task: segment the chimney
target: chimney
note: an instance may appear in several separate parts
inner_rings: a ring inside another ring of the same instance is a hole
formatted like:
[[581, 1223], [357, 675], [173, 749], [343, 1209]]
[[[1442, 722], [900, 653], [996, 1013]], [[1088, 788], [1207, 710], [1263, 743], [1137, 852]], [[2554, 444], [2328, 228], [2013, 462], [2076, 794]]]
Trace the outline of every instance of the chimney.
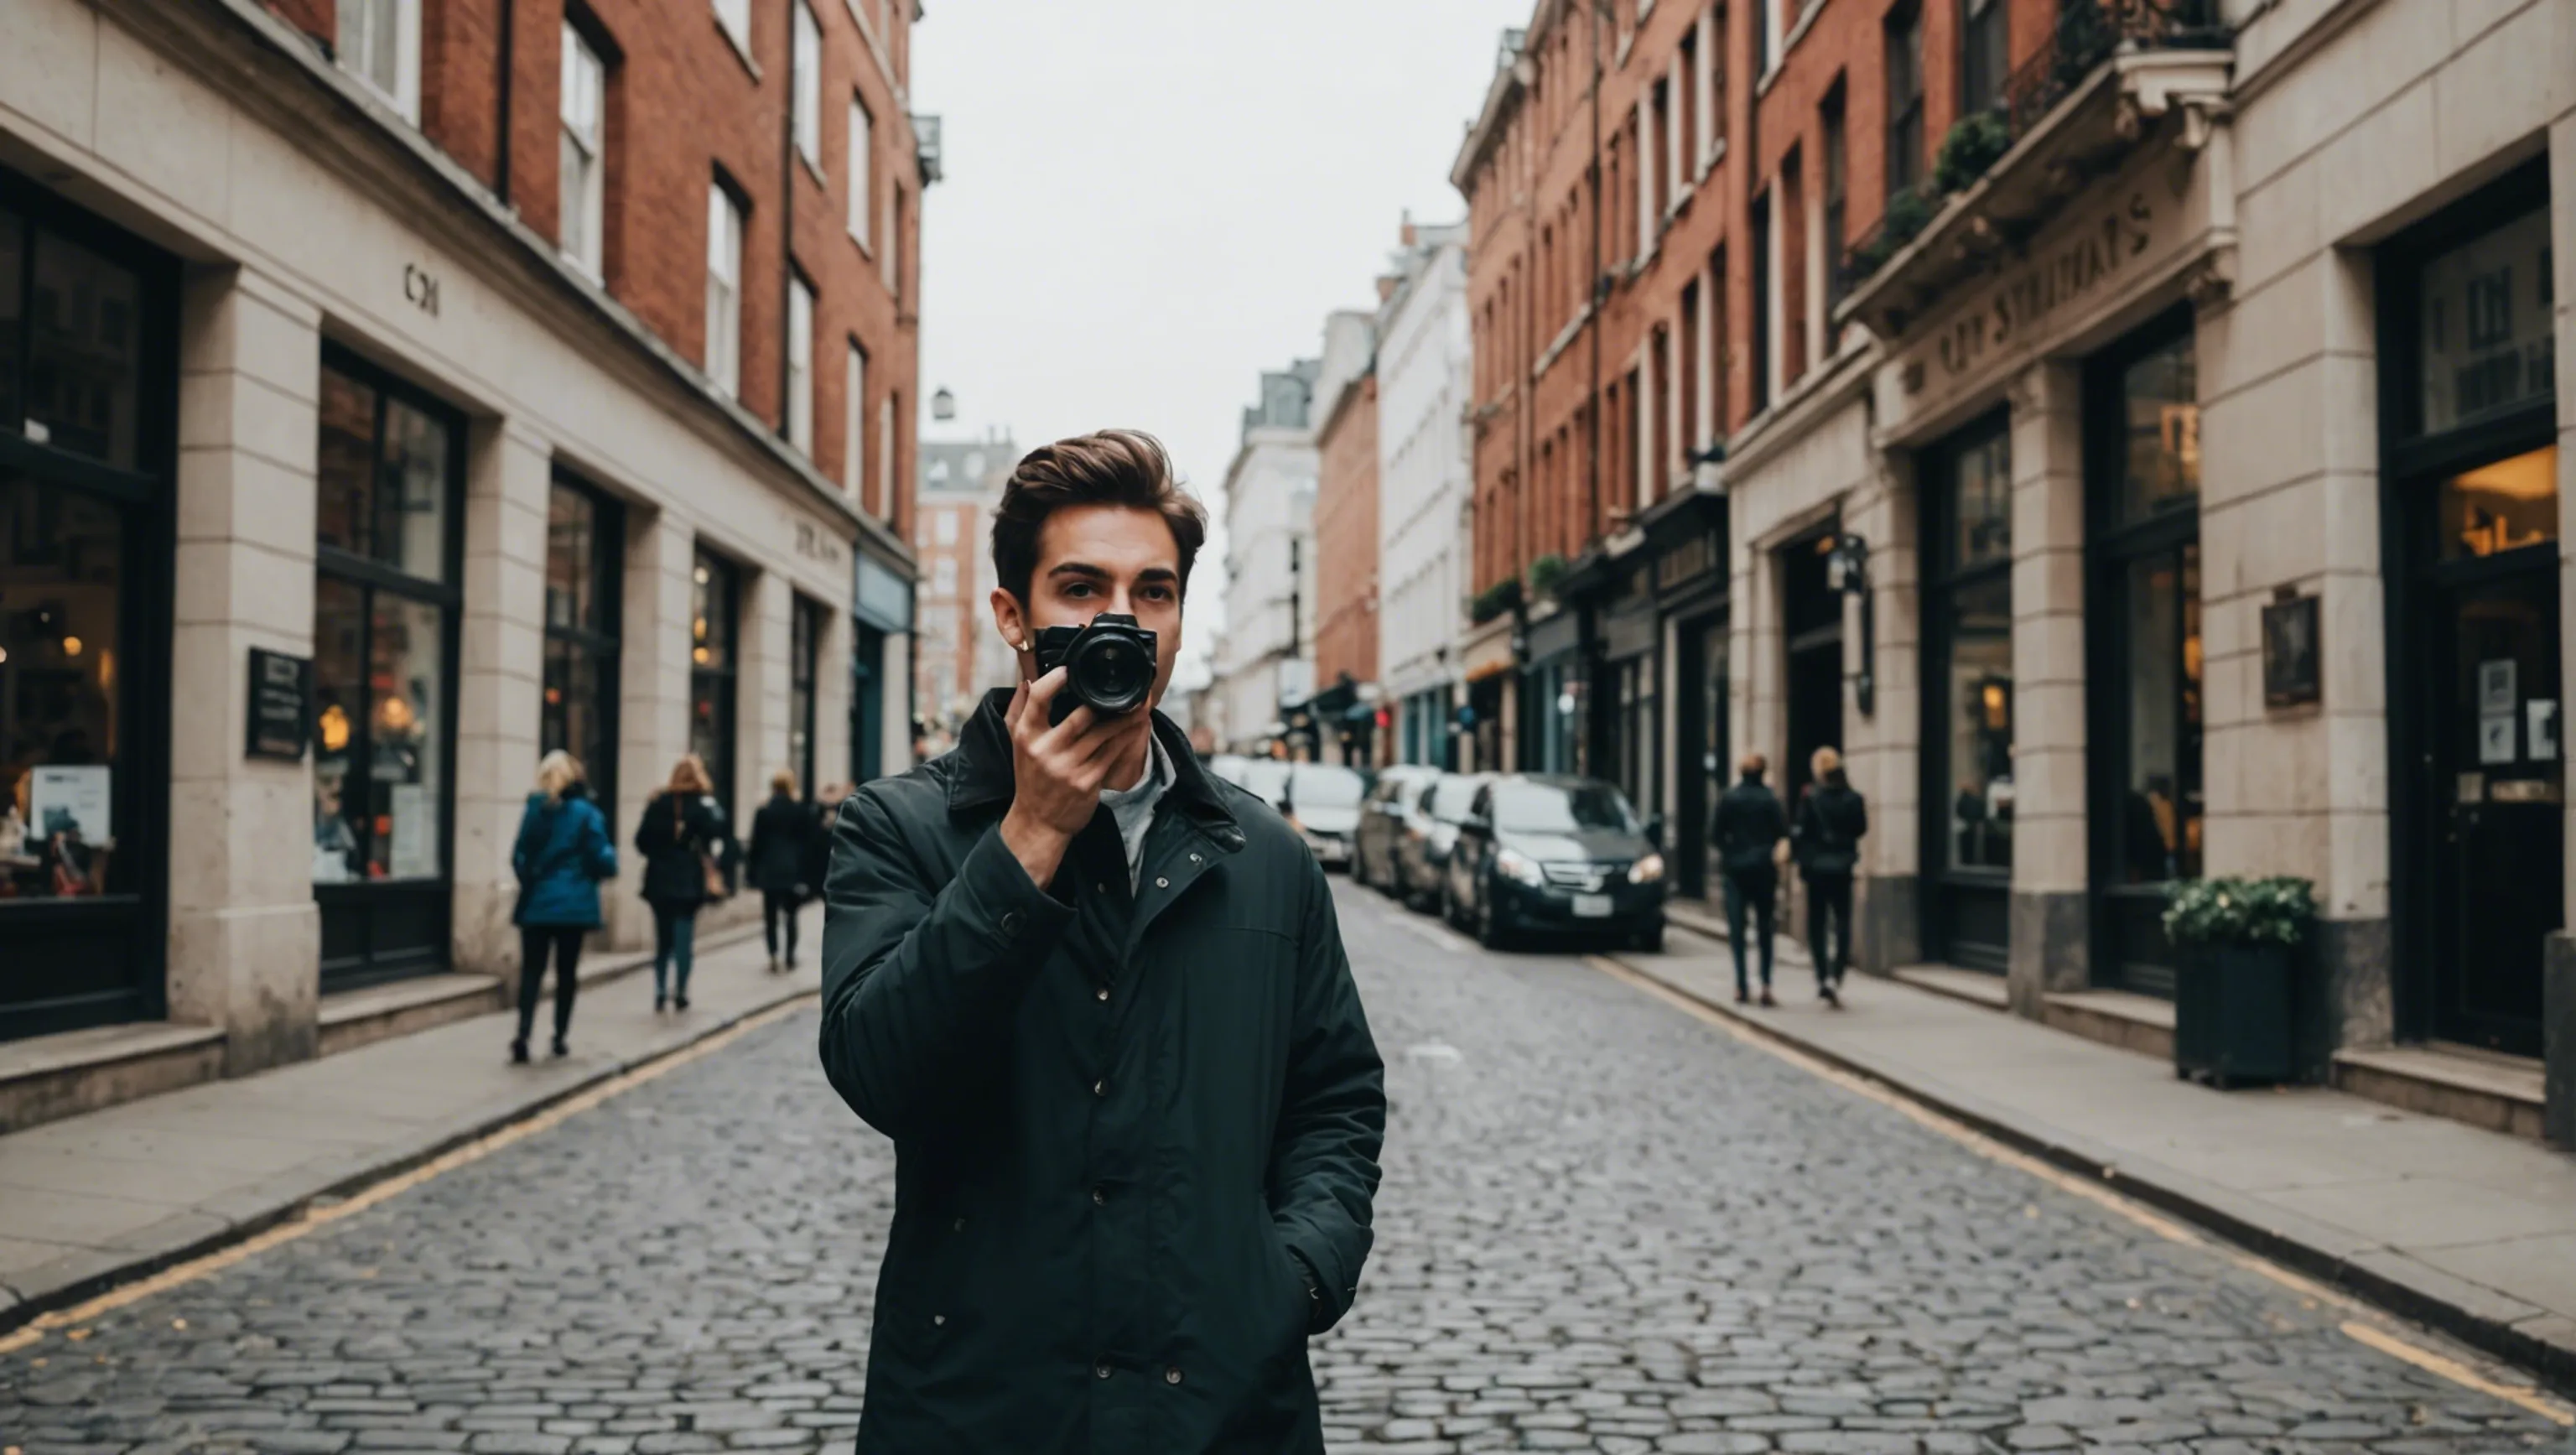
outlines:
[[1395, 275], [1381, 275], [1376, 280], [1378, 300], [1382, 306], [1390, 302], [1401, 280]]
[[1405, 209], [1400, 230], [1401, 246], [1410, 250], [1418, 245], [1417, 228], [1410, 216], [1409, 209]]

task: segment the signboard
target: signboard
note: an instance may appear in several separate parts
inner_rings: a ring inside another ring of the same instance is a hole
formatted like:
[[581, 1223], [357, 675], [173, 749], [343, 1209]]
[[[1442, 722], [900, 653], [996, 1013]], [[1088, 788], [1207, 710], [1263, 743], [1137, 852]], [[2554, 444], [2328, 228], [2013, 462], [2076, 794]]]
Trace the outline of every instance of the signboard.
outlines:
[[887, 632], [906, 632], [912, 625], [914, 583], [861, 551], [856, 557], [853, 613], [868, 625]]
[[300, 762], [306, 751], [310, 721], [311, 661], [254, 647], [248, 653], [246, 757]]
[[2280, 708], [2317, 703], [2321, 696], [2321, 668], [2318, 597], [2292, 595], [2262, 606], [2261, 613], [2264, 688], [2267, 708]]

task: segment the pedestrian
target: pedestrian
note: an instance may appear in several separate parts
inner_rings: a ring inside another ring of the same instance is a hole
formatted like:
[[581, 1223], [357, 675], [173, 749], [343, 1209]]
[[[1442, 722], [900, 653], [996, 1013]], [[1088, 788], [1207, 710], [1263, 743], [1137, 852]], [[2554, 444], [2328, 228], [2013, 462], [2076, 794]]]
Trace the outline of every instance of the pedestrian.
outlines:
[[1759, 1003], [1767, 1008], [1776, 1004], [1772, 991], [1774, 918], [1778, 878], [1776, 853], [1787, 833], [1786, 814], [1777, 796], [1763, 783], [1768, 761], [1760, 752], [1749, 752], [1739, 761], [1740, 781], [1723, 794], [1712, 816], [1708, 836], [1721, 865], [1738, 1005], [1753, 1000], [1747, 974], [1748, 917], [1758, 937]]
[[[1298, 834], [1260, 800], [1203, 772], [1182, 731], [1156, 710], [1181, 649], [1182, 601], [1206, 519], [1150, 436], [1112, 430], [1039, 448], [1020, 462], [1003, 491], [991, 536], [996, 627], [1018, 655], [1019, 686], [987, 695], [950, 752], [900, 777], [866, 782], [838, 817], [828, 884], [820, 1060], [848, 1105], [896, 1144], [895, 1210], [875, 1311], [856, 1452], [1248, 1451], [1322, 1455], [1324, 1434], [1306, 1344], [1349, 1310], [1368, 1250], [1386, 1108], [1382, 1069], [1338, 934], [1331, 888]], [[1069, 672], [1032, 656], [1040, 628], [1109, 628], [1113, 612], [1152, 640], [1091, 637], [1082, 684], [1105, 705], [1132, 683], [1145, 703], [1106, 713], [1083, 702], [1054, 724]]]
[[[821, 828], [810, 806], [799, 801], [796, 775], [783, 769], [771, 777], [771, 798], [755, 813], [746, 858], [748, 881], [762, 895], [764, 932], [771, 973], [796, 965], [799, 911], [820, 881], [810, 874], [814, 846]], [[784, 963], [780, 958], [783, 921]]]
[[805, 878], [811, 897], [820, 899], [828, 872], [832, 829], [842, 803], [850, 795], [851, 785], [834, 781], [823, 786], [816, 796], [812, 814], [814, 830], [808, 839]]
[[598, 883], [617, 874], [617, 861], [604, 816], [590, 800], [584, 767], [566, 751], [554, 750], [540, 761], [536, 789], [528, 798], [511, 857], [520, 888], [513, 919], [520, 931], [521, 950], [517, 1033], [509, 1048], [513, 1064], [527, 1064], [536, 1005], [551, 950], [556, 980], [552, 1056], [568, 1056], [568, 1033], [577, 994], [577, 965], [585, 934], [603, 924]]
[[1840, 989], [1851, 951], [1853, 881], [1860, 839], [1867, 833], [1867, 814], [1864, 796], [1849, 786], [1836, 748], [1820, 746], [1811, 757], [1812, 781], [1801, 796], [1793, 834], [1793, 852], [1808, 896], [1808, 946], [1816, 971], [1819, 997], [1838, 1009]]
[[633, 845], [645, 857], [642, 895], [652, 910], [655, 925], [654, 1010], [689, 1010], [688, 986], [693, 965], [694, 920], [702, 906], [727, 894], [723, 865], [731, 841], [724, 814], [701, 758], [691, 753], [677, 761], [668, 783], [648, 800], [639, 817]]

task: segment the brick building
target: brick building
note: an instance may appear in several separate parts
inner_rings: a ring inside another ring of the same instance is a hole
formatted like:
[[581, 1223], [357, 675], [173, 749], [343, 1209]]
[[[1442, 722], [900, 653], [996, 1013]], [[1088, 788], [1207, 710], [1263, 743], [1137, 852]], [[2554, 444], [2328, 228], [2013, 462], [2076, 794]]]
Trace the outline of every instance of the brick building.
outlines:
[[1364, 764], [1374, 761], [1374, 705], [1378, 676], [1379, 442], [1374, 320], [1365, 315], [1336, 315], [1337, 322], [1369, 350], [1357, 372], [1334, 376], [1335, 352], [1328, 339], [1325, 386], [1339, 386], [1318, 400], [1317, 456], [1318, 468], [1314, 514], [1316, 617], [1315, 651], [1316, 701], [1324, 759]]
[[[0, 297], [34, 304], [0, 311], [0, 516], [16, 534], [0, 557], [0, 942], [11, 946], [0, 1039], [127, 1025], [45, 1059], [47, 1084], [0, 1087], [0, 1116], [275, 1064], [490, 1004], [516, 970], [510, 851], [537, 757], [558, 745], [582, 756], [620, 840], [678, 755], [699, 752], [736, 816], [780, 767], [809, 784], [908, 766], [911, 465], [920, 189], [937, 176], [936, 129], [905, 114], [910, 1], [568, 5], [539, 0], [30, 1], [12, 8], [0, 61]], [[628, 863], [602, 939], [627, 947], [650, 940]]]
[[990, 532], [994, 513], [1019, 454], [1009, 436], [997, 432], [983, 439], [922, 442], [914, 543], [920, 576], [916, 593], [914, 702], [925, 736], [923, 751], [935, 754], [954, 744], [954, 735], [989, 688], [1013, 686], [1017, 678], [1014, 656], [994, 625], [989, 597], [998, 583], [991, 557]]
[[2576, 481], [2571, 244], [2576, 228], [2576, 18], [2557, 0], [2465, 12], [2434, 0], [2386, 0], [2324, 12], [2250, 4], [1901, 0], [1894, 4], [1543, 0], [1513, 34], [1452, 175], [1471, 204], [1469, 297], [1476, 343], [1474, 602], [1462, 651], [1481, 738], [1507, 762], [1607, 776], [1665, 821], [1682, 890], [1707, 885], [1701, 824], [1734, 756], [1759, 748], [1794, 796], [1816, 747], [1837, 746], [1873, 810], [1860, 871], [1860, 960], [1985, 972], [2013, 1011], [2137, 1045], [2168, 1037], [2180, 957], [2158, 922], [2167, 884], [2206, 875], [2292, 874], [2314, 884], [2321, 910], [2301, 998], [2300, 1073], [2508, 1128], [2540, 1126], [2544, 1061], [2568, 1090], [2551, 1113], [2576, 1140], [2576, 956], [2562, 931], [2572, 891], [2561, 738], [2563, 524]]

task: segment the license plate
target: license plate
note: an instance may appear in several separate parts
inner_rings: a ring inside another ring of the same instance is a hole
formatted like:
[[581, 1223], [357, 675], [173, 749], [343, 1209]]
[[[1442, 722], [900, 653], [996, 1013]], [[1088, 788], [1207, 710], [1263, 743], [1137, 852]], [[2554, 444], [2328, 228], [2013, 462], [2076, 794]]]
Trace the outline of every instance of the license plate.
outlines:
[[1577, 894], [1572, 897], [1572, 913], [1577, 917], [1592, 918], [1607, 917], [1613, 913], [1613, 898], [1605, 894]]

